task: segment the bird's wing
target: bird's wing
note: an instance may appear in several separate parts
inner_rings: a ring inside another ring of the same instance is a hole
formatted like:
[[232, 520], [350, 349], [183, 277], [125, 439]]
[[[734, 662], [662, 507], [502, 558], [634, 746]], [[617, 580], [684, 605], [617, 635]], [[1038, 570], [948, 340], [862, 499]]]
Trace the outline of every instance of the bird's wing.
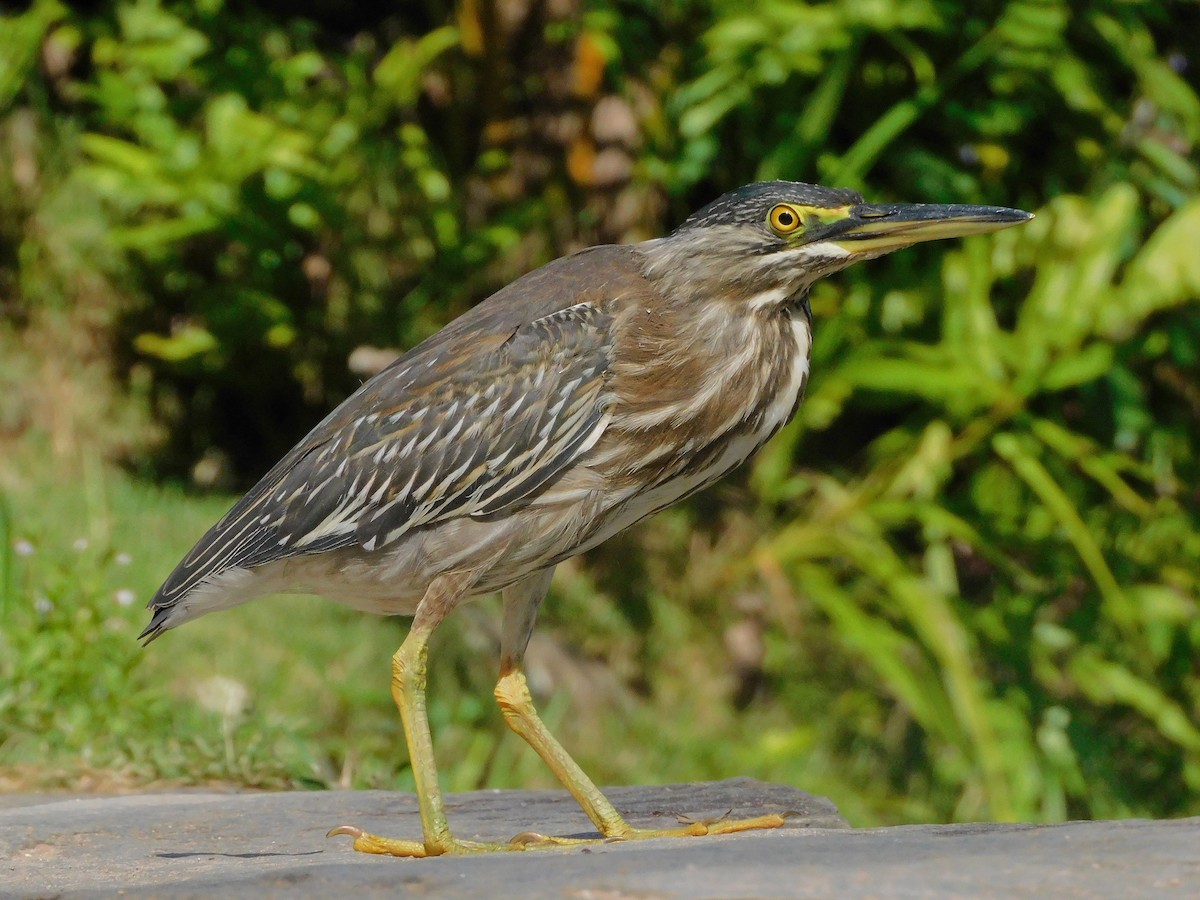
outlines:
[[480, 319], [481, 328], [458, 328], [446, 339], [416, 348], [371, 380], [329, 416], [203, 537], [154, 597], [152, 608], [169, 606], [206, 579], [234, 567], [246, 568], [295, 555], [320, 552], [357, 544], [367, 551], [377, 550], [415, 528], [457, 517], [498, 514], [533, 494], [595, 443], [607, 422], [612, 317], [599, 304], [580, 303], [495, 332], [495, 319]]
[[[496, 514], [529, 496], [596, 441], [606, 420], [603, 396], [609, 365], [608, 316], [595, 306], [583, 303], [538, 319], [518, 329], [480, 365], [417, 391], [415, 401], [404, 387], [389, 388], [399, 394], [399, 404], [382, 403], [354, 421], [313, 457], [315, 472], [298, 485], [288, 484], [280, 490], [285, 510], [278, 527], [293, 547], [323, 549], [349, 535], [367, 551], [389, 543], [413, 528], [454, 517]], [[335, 505], [310, 503], [310, 494], [329, 481], [346, 486]], [[421, 377], [403, 372], [393, 375], [393, 385]]]

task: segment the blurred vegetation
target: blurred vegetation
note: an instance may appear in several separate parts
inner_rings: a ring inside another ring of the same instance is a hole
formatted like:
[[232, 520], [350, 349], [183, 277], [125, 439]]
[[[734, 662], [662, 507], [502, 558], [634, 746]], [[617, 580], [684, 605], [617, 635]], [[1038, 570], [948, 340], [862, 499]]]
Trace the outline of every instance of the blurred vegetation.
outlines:
[[[198, 622], [141, 655], [133, 646], [146, 597], [231, 498], [221, 489], [248, 484], [375, 366], [370, 347], [408, 347], [508, 280], [579, 245], [653, 237], [726, 188], [776, 176], [860, 188], [872, 199], [995, 203], [1038, 211], [1031, 225], [991, 237], [917, 248], [846, 272], [814, 290], [814, 378], [799, 416], [744, 475], [562, 567], [529, 658], [552, 725], [604, 783], [755, 775], [829, 794], [856, 823], [1200, 814], [1200, 318], [1199, 6], [1187, 2], [864, 0], [860, 2], [479, 0], [401, 5], [35, 0], [0, 21], [0, 786], [144, 784], [153, 781], [392, 786], [409, 784], [385, 673], [403, 629], [313, 600], [268, 600]], [[491, 708], [495, 603], [459, 615], [439, 639], [430, 706], [448, 788], [550, 783]]]

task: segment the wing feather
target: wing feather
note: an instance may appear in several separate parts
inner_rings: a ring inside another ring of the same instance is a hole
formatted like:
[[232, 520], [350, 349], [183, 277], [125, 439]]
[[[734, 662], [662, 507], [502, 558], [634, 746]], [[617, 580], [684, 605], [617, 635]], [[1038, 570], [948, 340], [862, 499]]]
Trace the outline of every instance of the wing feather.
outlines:
[[457, 517], [497, 515], [528, 499], [595, 443], [607, 422], [612, 317], [597, 303], [580, 303], [519, 324], [500, 336], [460, 334], [431, 353], [411, 352], [374, 378], [336, 410], [208, 532], [162, 587], [151, 605], [162, 609], [208, 578], [233, 567], [247, 568], [302, 553], [322, 552], [356, 544], [371, 552], [395, 541], [411, 530]]

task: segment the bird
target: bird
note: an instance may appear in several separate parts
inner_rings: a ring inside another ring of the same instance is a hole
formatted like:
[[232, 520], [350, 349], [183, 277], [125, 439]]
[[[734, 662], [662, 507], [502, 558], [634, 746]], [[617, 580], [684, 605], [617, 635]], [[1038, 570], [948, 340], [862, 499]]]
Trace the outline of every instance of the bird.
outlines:
[[500, 664], [494, 694], [507, 724], [535, 750], [592, 820], [602, 840], [714, 834], [781, 826], [780, 815], [698, 822], [662, 830], [630, 826], [539, 719], [524, 674], [524, 653], [556, 565], [712, 484], [748, 459], [795, 415], [808, 382], [814, 323], [808, 294], [815, 281], [856, 263], [925, 241], [996, 231], [1031, 219], [1025, 211], [995, 206], [867, 203], [856, 190], [771, 180], [733, 189], [689, 216], [669, 235], [632, 244], [595, 246], [566, 255], [513, 281], [401, 356], [329, 413], [198, 541], [152, 597], [145, 643], [200, 615], [282, 591], [317, 594], [364, 612], [413, 617], [409, 631], [392, 659], [392, 693], [404, 727], [422, 824], [421, 838], [388, 838], [343, 824], [329, 834], [351, 836], [358, 851], [408, 857], [523, 849], [573, 841], [527, 831], [504, 843], [456, 838], [447, 821], [425, 709], [429, 636], [456, 606], [482, 595], [501, 593]]

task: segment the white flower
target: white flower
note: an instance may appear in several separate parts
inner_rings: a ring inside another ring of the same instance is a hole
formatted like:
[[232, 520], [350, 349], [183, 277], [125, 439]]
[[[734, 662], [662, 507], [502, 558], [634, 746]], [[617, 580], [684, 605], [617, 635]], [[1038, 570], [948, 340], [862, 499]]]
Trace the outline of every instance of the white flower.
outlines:
[[24, 539], [19, 539], [13, 543], [13, 549], [18, 556], [27, 557], [33, 555], [35, 548], [30, 542]]
[[250, 705], [250, 691], [243, 683], [227, 677], [216, 675], [202, 681], [194, 687], [196, 699], [203, 708], [219, 714], [228, 720], [234, 720], [245, 714]]
[[117, 604], [123, 607], [127, 607], [132, 605], [136, 598], [135, 592], [128, 588], [123, 588], [116, 591], [114, 597]]
[[117, 554], [113, 561], [120, 566], [127, 566], [131, 564], [132, 558], [130, 554], [125, 552], [122, 552]]
[[73, 549], [77, 552], [82, 552], [88, 549], [89, 543], [88, 539], [84, 537], [80, 537], [75, 540], [72, 545]]

